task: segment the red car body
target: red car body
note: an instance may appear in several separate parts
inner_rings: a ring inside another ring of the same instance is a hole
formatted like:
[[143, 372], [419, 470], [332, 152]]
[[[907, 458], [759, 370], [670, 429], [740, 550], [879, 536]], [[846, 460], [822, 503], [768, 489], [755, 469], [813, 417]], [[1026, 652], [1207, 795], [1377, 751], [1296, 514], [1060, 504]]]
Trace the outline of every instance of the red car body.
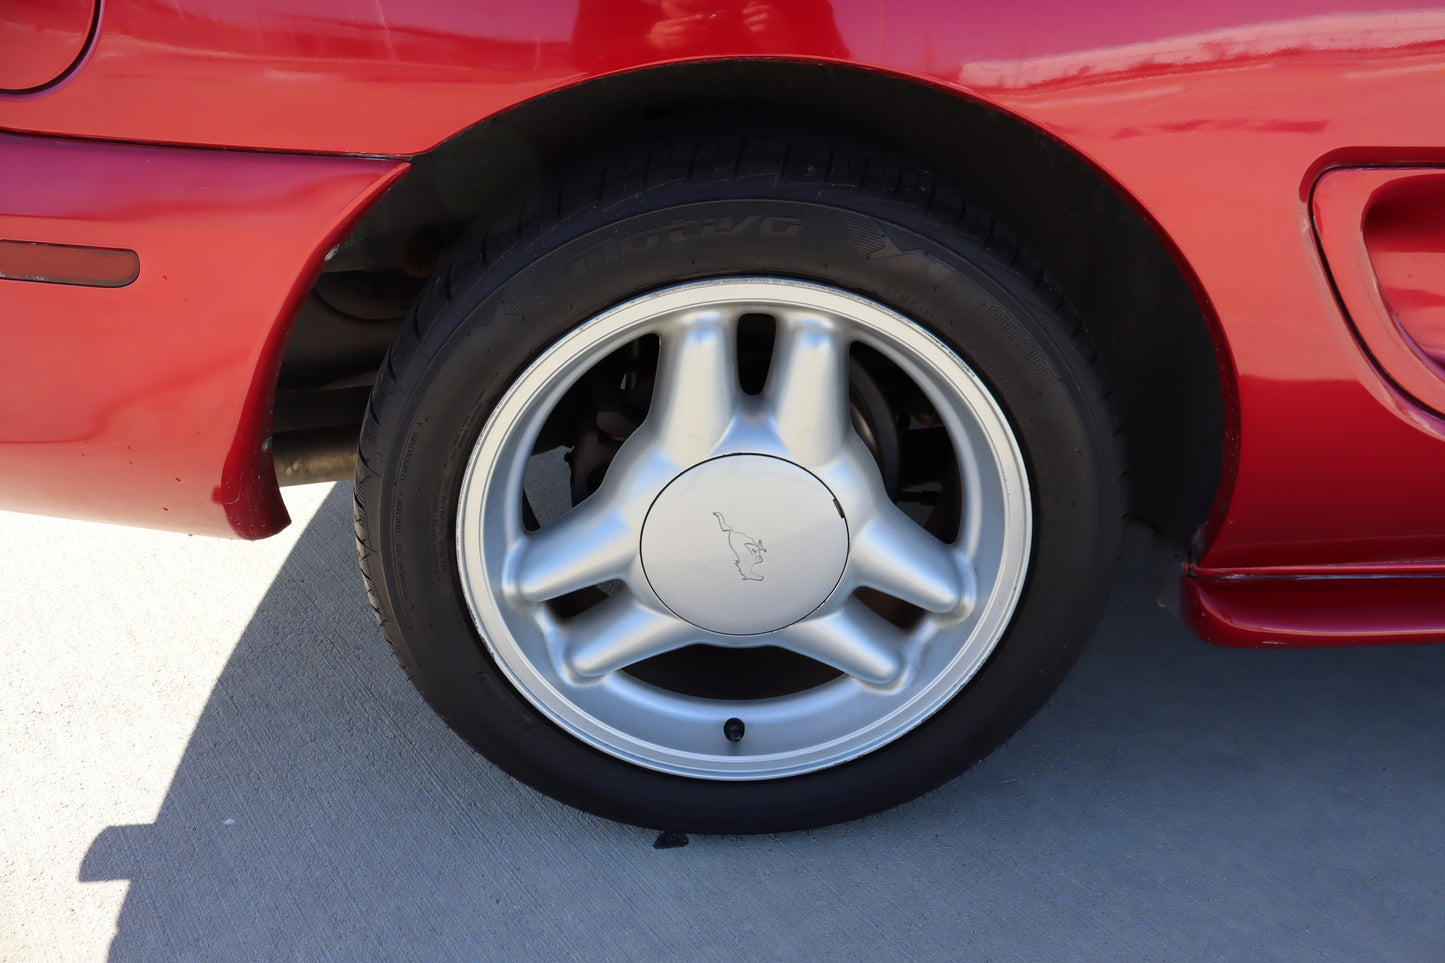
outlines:
[[[932, 0], [668, 0], [608, 5], [556, 2], [491, 7], [445, 0], [365, 6], [330, 0], [21, 1], [7, 5], [0, 44], [0, 242], [0, 355], [0, 507], [216, 535], [262, 538], [287, 524], [269, 444], [277, 377], [301, 304], [332, 251], [413, 163], [473, 126], [619, 78], [723, 64], [830, 73], [977, 106], [1075, 158], [1143, 220], [1186, 283], [1210, 336], [1223, 411], [1211, 511], [1197, 523], [1172, 604], [1203, 638], [1234, 645], [1417, 641], [1445, 638], [1445, 11], [1294, 0], [1177, 6], [1118, 0], [1102, 6], [1032, 0], [989, 7]], [[95, 269], [85, 248], [123, 253]]]

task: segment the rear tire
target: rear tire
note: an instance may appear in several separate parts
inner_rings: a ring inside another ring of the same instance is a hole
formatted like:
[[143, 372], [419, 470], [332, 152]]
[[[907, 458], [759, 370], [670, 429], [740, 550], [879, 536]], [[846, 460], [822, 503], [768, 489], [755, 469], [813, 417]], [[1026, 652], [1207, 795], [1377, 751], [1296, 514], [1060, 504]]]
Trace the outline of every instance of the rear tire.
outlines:
[[422, 694], [456, 731], [496, 764], [541, 791], [606, 817], [665, 829], [753, 833], [820, 825], [880, 810], [935, 787], [986, 755], [1044, 702], [1075, 659], [1099, 612], [1117, 553], [1123, 488], [1115, 430], [1086, 339], [1044, 277], [991, 222], [920, 170], [878, 152], [783, 134], [642, 146], [608, 155], [557, 186], [523, 228], [464, 241], [422, 298], [382, 370], [363, 432], [355, 497], [361, 564], [382, 628]]

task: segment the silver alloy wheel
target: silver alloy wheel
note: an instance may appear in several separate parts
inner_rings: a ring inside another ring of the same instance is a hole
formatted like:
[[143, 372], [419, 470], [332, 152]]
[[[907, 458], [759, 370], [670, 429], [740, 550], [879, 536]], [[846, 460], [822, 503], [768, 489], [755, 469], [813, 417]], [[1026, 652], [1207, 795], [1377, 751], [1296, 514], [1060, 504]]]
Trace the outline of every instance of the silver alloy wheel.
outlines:
[[[928, 332], [875, 302], [838, 289], [792, 280], [747, 278], [686, 283], [632, 300], [584, 322], [548, 349], [518, 377], [481, 429], [461, 483], [456, 534], [461, 583], [474, 622], [510, 682], [545, 716], [590, 747], [652, 770], [707, 780], [758, 780], [811, 772], [857, 758], [902, 736], [939, 710], [975, 675], [1004, 633], [1021, 593], [1029, 563], [1033, 511], [1024, 463], [1008, 422], [984, 385], [960, 359]], [[646, 419], [622, 444], [595, 493], [534, 531], [524, 523], [523, 485], [542, 428], [569, 389], [602, 358], [648, 334], [661, 341], [656, 378]], [[961, 491], [957, 537], [945, 544], [890, 500], [878, 463], [854, 426], [849, 397], [849, 354], [854, 343], [875, 350], [900, 370], [930, 402], [951, 443]], [[723, 701], [660, 688], [626, 670], [651, 657], [695, 644], [732, 648], [778, 646], [838, 670], [832, 680], [779, 697]], [[740, 318], [772, 317], [777, 329], [766, 383], [758, 395], [740, 388], [736, 333]], [[917, 607], [920, 616], [902, 627], [880, 615], [854, 593], [869, 589]], [[592, 586], [608, 586], [607, 598], [576, 616], [561, 615], [551, 601]]]

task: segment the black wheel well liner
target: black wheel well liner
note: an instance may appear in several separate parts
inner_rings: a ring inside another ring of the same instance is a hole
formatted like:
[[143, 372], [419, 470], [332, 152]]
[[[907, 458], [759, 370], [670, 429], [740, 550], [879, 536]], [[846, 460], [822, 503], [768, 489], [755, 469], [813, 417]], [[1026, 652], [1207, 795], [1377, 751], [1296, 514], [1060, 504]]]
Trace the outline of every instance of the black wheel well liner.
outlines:
[[[544, 177], [629, 128], [686, 117], [694, 125], [714, 116], [723, 124], [761, 115], [880, 142], [909, 155], [986, 207], [1044, 267], [1084, 322], [1104, 361], [1125, 433], [1131, 512], [1182, 547], [1205, 520], [1221, 480], [1225, 426], [1224, 388], [1210, 331], [1193, 292], [1165, 242], [1109, 180], [1065, 146], [1009, 114], [914, 81], [854, 68], [782, 61], [729, 61], [673, 65], [614, 75], [538, 97], [466, 130], [413, 159], [413, 170], [372, 209], [332, 259], [326, 270], [427, 272], [466, 226], [514, 216]], [[303, 308], [283, 362], [277, 409], [278, 431], [289, 419], [283, 409], [308, 388], [337, 378], [332, 355], [349, 352], [349, 364], [379, 363], [375, 321], [360, 325], [357, 339]]]

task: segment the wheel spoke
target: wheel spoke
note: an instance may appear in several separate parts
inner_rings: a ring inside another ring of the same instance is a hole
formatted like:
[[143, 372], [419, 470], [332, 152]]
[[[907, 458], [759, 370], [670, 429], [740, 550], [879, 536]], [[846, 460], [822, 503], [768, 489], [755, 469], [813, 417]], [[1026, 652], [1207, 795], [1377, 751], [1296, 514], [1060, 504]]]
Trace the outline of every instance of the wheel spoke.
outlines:
[[615, 595], [567, 623], [564, 629], [563, 657], [569, 669], [584, 677], [597, 677], [622, 669], [639, 661], [701, 640], [706, 634], [683, 621], [639, 604], [631, 595], [624, 592]]
[[726, 430], [736, 411], [740, 393], [734, 331], [730, 318], [719, 312], [696, 312], [663, 334], [656, 383], [647, 420], [654, 423], [659, 445], [677, 464], [690, 464], [706, 457]]
[[795, 460], [808, 464], [826, 461], [836, 453], [852, 430], [849, 413], [847, 368], [848, 360], [847, 345], [835, 323], [819, 315], [796, 312], [779, 312], [779, 331], [765, 391], [767, 402], [777, 433]]
[[538, 531], [526, 536], [514, 550], [513, 583], [523, 598], [534, 602], [547, 600], [621, 576], [628, 570], [637, 552], [637, 537], [622, 515], [606, 502], [595, 495]]
[[894, 505], [883, 503], [875, 514], [858, 531], [851, 533], [849, 568], [854, 581], [933, 612], [949, 612], [969, 600], [970, 593], [966, 577], [953, 552], [945, 544], [925, 530]]
[[773, 637], [775, 644], [828, 665], [865, 682], [885, 684], [897, 678], [904, 668], [902, 635], [899, 629], [855, 599], [851, 599], [837, 610], [825, 616], [805, 619], [776, 633]]

